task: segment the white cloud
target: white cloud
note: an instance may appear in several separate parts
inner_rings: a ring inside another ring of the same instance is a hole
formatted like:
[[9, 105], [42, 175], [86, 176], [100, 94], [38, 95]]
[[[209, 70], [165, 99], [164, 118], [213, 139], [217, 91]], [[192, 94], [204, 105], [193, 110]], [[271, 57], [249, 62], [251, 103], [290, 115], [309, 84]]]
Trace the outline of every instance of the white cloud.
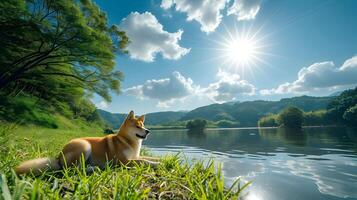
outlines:
[[237, 20], [250, 20], [255, 18], [260, 9], [261, 0], [234, 0], [234, 2], [232, 6], [228, 8], [227, 15], [232, 15], [232, 14], [237, 16]]
[[161, 3], [161, 7], [165, 9], [169, 9], [171, 7], [175, 7], [176, 11], [183, 12], [187, 14], [187, 20], [190, 21], [194, 20], [200, 23], [201, 27], [201, 30], [208, 33], [213, 31], [217, 28], [221, 21], [222, 17], [221, 12], [225, 7], [227, 0], [163, 0]]
[[105, 109], [109, 107], [108, 103], [105, 101], [100, 101], [99, 103], [95, 103], [95, 106], [99, 109]]
[[216, 102], [221, 103], [228, 101], [236, 100], [238, 97], [246, 95], [253, 95], [255, 92], [255, 87], [247, 81], [246, 80], [242, 80], [238, 74], [232, 74], [227, 72], [220, 69], [217, 75], [219, 79], [216, 83], [212, 83], [206, 88], [202, 89], [203, 93], [204, 93], [212, 100]]
[[164, 108], [168, 108], [172, 105], [179, 102], [192, 101], [207, 101], [207, 99], [219, 103], [235, 100], [240, 97], [255, 94], [255, 87], [246, 80], [241, 80], [239, 74], [229, 73], [220, 69], [217, 75], [218, 81], [210, 84], [206, 87], [202, 87], [194, 84], [190, 78], [186, 78], [176, 71], [168, 78], [147, 80], [144, 84], [131, 87], [124, 90], [124, 94], [134, 96], [140, 99], [153, 99], [158, 100], [157, 107]]
[[164, 9], [169, 9], [173, 4], [173, 0], [162, 0], [160, 7]]
[[259, 92], [264, 95], [274, 94], [293, 93], [305, 93], [314, 90], [326, 89], [330, 89], [357, 84], [357, 56], [355, 56], [347, 60], [346, 60], [342, 66], [338, 67], [331, 61], [322, 62], [313, 64], [308, 67], [303, 67], [298, 73], [298, 79], [291, 83], [288, 82], [280, 85], [277, 88], [262, 90]]
[[[346, 165], [346, 169], [341, 169], [339, 172], [341, 177], [339, 181], [331, 177], [335, 176], [330, 174], [330, 169], [326, 167], [324, 168], [312, 164], [314, 161], [307, 159], [304, 157], [297, 157], [293, 159], [281, 161], [283, 160], [281, 159], [270, 160], [270, 164], [278, 169], [284, 170], [284, 173], [290, 173], [297, 177], [299, 177], [312, 180], [316, 185], [319, 192], [323, 194], [341, 198], [357, 198], [357, 192], [353, 188], [354, 182], [353, 184], [354, 179], [353, 178], [355, 175], [347, 172], [347, 169], [356, 167], [355, 163], [352, 159], [347, 161], [343, 160], [335, 159], [333, 154], [327, 154], [319, 156], [323, 159], [330, 160], [334, 160], [336, 165]], [[311, 158], [315, 158], [312, 155]]]
[[162, 9], [168, 9], [175, 6], [175, 10], [181, 12], [186, 13], [188, 22], [194, 20], [200, 23], [201, 27], [201, 31], [208, 33], [214, 31], [218, 27], [221, 22], [222, 18], [221, 12], [228, 6], [230, 1], [234, 1], [232, 5], [227, 9], [227, 15], [236, 15], [238, 20], [249, 20], [254, 19], [258, 12], [259, 12], [261, 0], [162, 0], [161, 5]]
[[154, 61], [156, 54], [161, 53], [163, 58], [175, 60], [180, 58], [186, 54], [191, 50], [180, 46], [178, 43], [181, 40], [182, 30], [178, 30], [177, 32], [170, 33], [164, 30], [162, 25], [158, 21], [156, 17], [149, 12], [146, 12], [141, 14], [137, 12], [132, 12], [125, 18], [121, 21], [120, 26], [126, 33], [131, 41], [128, 46], [127, 49], [129, 52], [131, 58], [140, 60], [150, 62]]
[[197, 86], [195, 86], [190, 78], [186, 78], [176, 71], [175, 70], [169, 78], [160, 79], [156, 80], [157, 79], [148, 80], [142, 85], [138, 85], [124, 90], [124, 94], [135, 96], [141, 99], [154, 99], [159, 100], [158, 107], [167, 107], [172, 104], [177, 100], [181, 100], [188, 96], [192, 94], [197, 90]]

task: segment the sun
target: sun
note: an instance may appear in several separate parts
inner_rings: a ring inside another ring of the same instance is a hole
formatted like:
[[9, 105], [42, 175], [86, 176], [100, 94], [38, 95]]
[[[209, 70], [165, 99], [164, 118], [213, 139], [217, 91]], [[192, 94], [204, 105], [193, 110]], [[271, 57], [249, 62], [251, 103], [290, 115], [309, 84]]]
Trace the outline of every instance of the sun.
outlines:
[[230, 62], [239, 66], [243, 65], [247, 65], [253, 62], [257, 55], [257, 47], [256, 42], [249, 38], [234, 38], [226, 44], [225, 44], [223, 49], [225, 56], [229, 61]]
[[228, 68], [240, 73], [243, 76], [246, 72], [253, 74], [259, 67], [259, 71], [262, 66], [270, 65], [265, 59], [273, 54], [265, 52], [272, 46], [266, 40], [269, 34], [263, 34], [262, 29], [264, 27], [258, 27], [256, 30], [252, 27], [247, 27], [249, 28], [243, 26], [239, 27], [235, 25], [228, 28], [224, 26], [225, 30], [220, 33], [216, 39], [212, 39], [214, 47], [210, 48], [214, 50], [214, 55], [208, 60], [218, 60], [219, 62], [220, 68]]
[[245, 31], [240, 32], [236, 31], [234, 32], [228, 32], [228, 33], [219, 44], [220, 56], [225, 63], [232, 67], [239, 68], [247, 68], [254, 67], [258, 62], [262, 60], [263, 50], [263, 45], [261, 44], [261, 40], [257, 38], [257, 34]]

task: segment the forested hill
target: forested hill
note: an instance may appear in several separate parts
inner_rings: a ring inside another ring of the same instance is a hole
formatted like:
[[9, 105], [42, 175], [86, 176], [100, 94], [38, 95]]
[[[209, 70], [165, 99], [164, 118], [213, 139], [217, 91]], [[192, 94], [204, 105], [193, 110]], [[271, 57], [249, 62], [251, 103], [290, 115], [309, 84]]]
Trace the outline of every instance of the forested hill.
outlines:
[[[168, 111], [166, 112], [160, 112], [150, 113], [146, 114], [145, 119], [145, 124], [150, 125], [164, 125], [172, 123], [181, 119], [186, 113], [187, 112], [180, 111], [176, 112], [172, 111]], [[119, 127], [124, 120], [126, 116], [126, 114], [118, 113], [112, 113], [102, 110], [98, 109], [97, 111], [107, 124], [109, 126], [112, 128], [119, 128]]]
[[278, 101], [265, 101], [261, 100], [253, 101], [240, 102], [227, 104], [214, 104], [202, 107], [197, 108], [187, 113], [181, 120], [189, 120], [197, 118], [200, 118], [212, 121], [227, 120], [234, 121], [238, 121], [241, 126], [256, 126], [258, 120], [269, 113], [277, 113], [279, 112], [288, 106], [294, 106], [303, 110], [304, 111], [311, 111], [323, 109], [326, 109], [327, 105], [334, 97], [321, 97], [301, 96], [299, 97], [285, 98]]
[[[306, 111], [311, 111], [325, 109], [333, 97], [322, 97], [300, 96], [301, 97], [285, 98], [278, 101], [262, 101], [262, 100], [242, 102], [219, 104], [213, 104], [206, 106], [200, 107], [188, 112], [164, 112], [148, 113], [146, 116], [146, 125], [160, 125], [174, 124], [178, 121], [185, 121], [200, 118], [216, 122], [222, 120], [227, 120], [241, 123], [240, 126], [256, 126], [259, 119], [269, 113], [278, 113], [288, 106], [294, 106]], [[107, 122], [108, 125], [114, 128], [118, 128], [125, 116], [125, 114], [115, 114], [101, 110], [98, 110], [103, 119]]]

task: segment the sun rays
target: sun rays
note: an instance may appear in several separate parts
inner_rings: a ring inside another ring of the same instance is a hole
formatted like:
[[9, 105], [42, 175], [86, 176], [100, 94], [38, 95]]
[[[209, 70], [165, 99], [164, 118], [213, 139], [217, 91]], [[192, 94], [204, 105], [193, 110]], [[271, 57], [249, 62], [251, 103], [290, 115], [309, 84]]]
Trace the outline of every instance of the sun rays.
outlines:
[[239, 38], [234, 38], [226, 44], [224, 44], [224, 48], [221, 50], [225, 52], [223, 56], [227, 58], [229, 61], [237, 66], [246, 65], [251, 65], [254, 60], [256, 56], [257, 50], [257, 46], [255, 41], [250, 38], [246, 38], [238, 37]]
[[211, 50], [214, 50], [214, 56], [207, 60], [216, 60], [220, 63], [219, 67], [231, 71], [239, 73], [243, 77], [247, 73], [252, 74], [258, 70], [264, 65], [271, 65], [266, 61], [266, 57], [272, 55], [272, 54], [267, 53], [269, 46], [272, 46], [266, 40], [267, 36], [262, 33], [262, 26], [255, 30], [251, 27], [247, 28], [243, 26], [238, 28], [235, 24], [229, 28], [223, 25], [225, 29], [218, 39], [210, 40], [216, 46]]

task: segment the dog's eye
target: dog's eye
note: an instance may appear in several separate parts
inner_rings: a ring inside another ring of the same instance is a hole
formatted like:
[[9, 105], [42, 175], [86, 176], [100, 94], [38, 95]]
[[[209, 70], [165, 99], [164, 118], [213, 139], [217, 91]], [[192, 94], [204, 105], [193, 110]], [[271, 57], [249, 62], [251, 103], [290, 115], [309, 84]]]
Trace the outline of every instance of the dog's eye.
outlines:
[[135, 126], [139, 129], [141, 129], [141, 127], [139, 126]]

